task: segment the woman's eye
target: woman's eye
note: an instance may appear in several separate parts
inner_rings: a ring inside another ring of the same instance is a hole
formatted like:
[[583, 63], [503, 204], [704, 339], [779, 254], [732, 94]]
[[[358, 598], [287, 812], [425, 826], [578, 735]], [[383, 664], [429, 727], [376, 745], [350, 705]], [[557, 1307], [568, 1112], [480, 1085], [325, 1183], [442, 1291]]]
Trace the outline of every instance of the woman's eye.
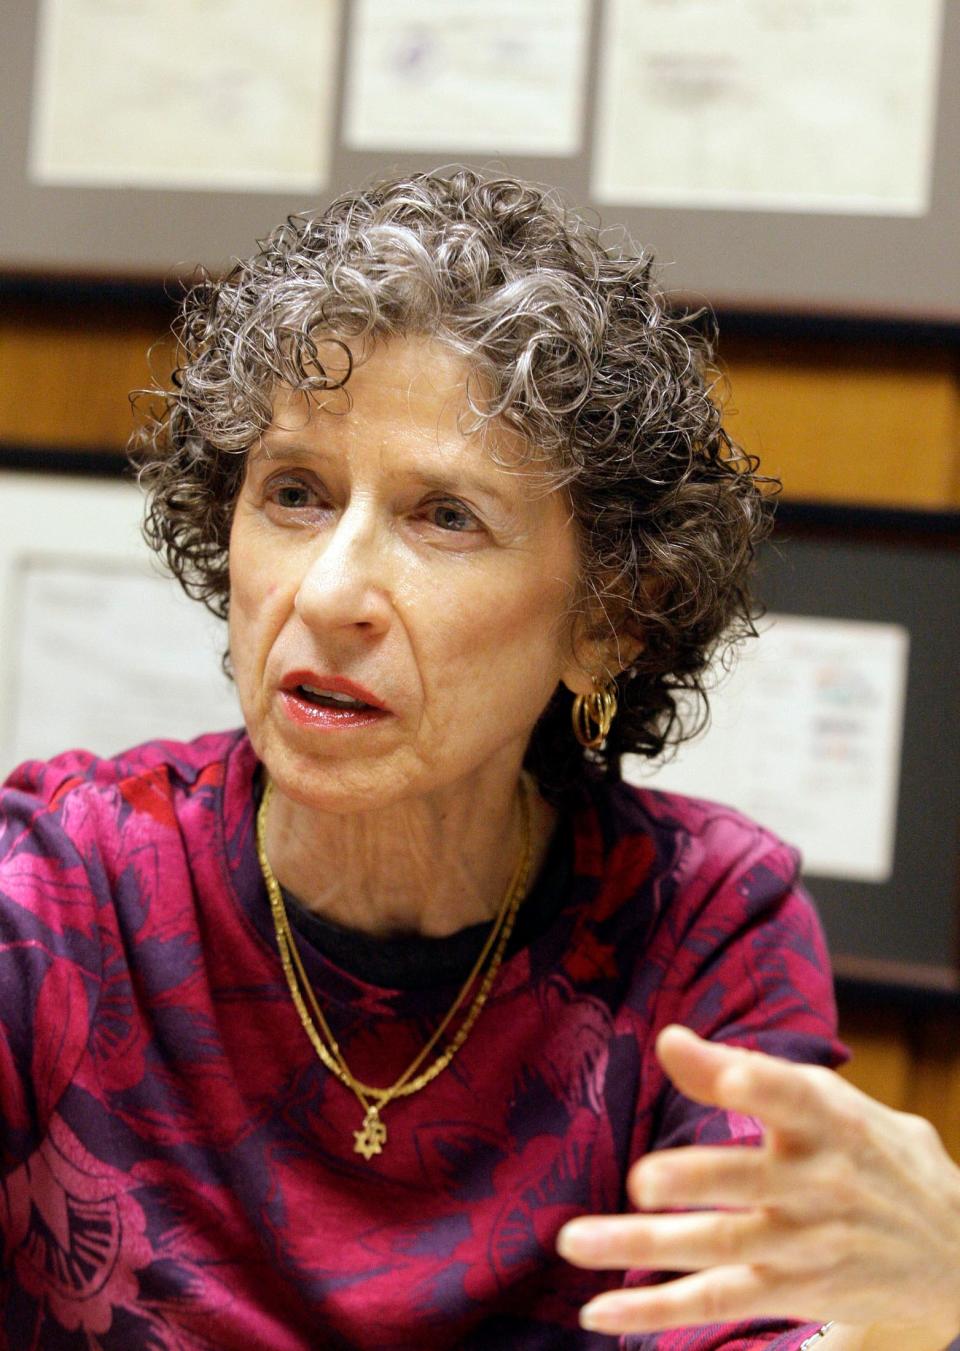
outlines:
[[468, 509], [457, 503], [440, 502], [431, 504], [429, 508], [429, 515], [431, 522], [443, 530], [455, 532], [464, 532], [479, 529], [479, 523], [474, 515]]
[[277, 503], [284, 508], [293, 509], [301, 508], [310, 504], [310, 492], [303, 485], [282, 485], [276, 491], [275, 495]]
[[317, 507], [321, 501], [321, 496], [315, 487], [300, 480], [280, 480], [269, 484], [266, 491], [267, 501], [286, 511], [300, 511]]

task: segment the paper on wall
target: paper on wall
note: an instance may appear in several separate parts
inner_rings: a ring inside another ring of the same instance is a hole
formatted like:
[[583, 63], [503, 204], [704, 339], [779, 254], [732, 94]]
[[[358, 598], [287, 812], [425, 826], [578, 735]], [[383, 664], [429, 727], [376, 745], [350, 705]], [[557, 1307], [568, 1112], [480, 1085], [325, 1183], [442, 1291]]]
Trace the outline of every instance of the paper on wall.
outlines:
[[768, 615], [762, 636], [748, 645], [734, 670], [711, 697], [712, 725], [701, 738], [681, 747], [675, 760], [653, 771], [638, 757], [625, 757], [625, 777], [644, 786], [713, 799], [740, 809], [801, 849], [806, 871], [819, 875], [881, 883], [892, 876], [909, 642], [907, 630], [895, 624]]
[[128, 482], [27, 473], [1, 473], [0, 478], [0, 779], [22, 759], [47, 756], [78, 746], [106, 755], [153, 737], [185, 738], [241, 724], [236, 694], [219, 667], [226, 640], [225, 627], [198, 604], [187, 599], [173, 580], [159, 573], [138, 532], [144, 503], [138, 489]]
[[922, 216], [929, 208], [944, 0], [607, 0], [603, 27], [592, 192], [597, 200], [660, 206]]
[[344, 141], [354, 149], [426, 149], [562, 155], [575, 154], [580, 144], [589, 15], [588, 0], [403, 0], [358, 0], [354, 7], [345, 114]]
[[7, 770], [26, 758], [47, 758], [67, 748], [81, 747], [105, 756], [155, 737], [186, 740], [204, 733], [237, 726], [242, 722], [235, 694], [217, 664], [226, 639], [224, 627], [181, 594], [173, 582], [142, 567], [81, 557], [24, 557], [16, 569], [14, 588], [16, 654], [8, 714]]
[[30, 175], [37, 183], [174, 189], [275, 191], [319, 189], [327, 179], [332, 129], [339, 0], [274, 0], [266, 9], [252, 0], [39, 0], [39, 30], [31, 126]]

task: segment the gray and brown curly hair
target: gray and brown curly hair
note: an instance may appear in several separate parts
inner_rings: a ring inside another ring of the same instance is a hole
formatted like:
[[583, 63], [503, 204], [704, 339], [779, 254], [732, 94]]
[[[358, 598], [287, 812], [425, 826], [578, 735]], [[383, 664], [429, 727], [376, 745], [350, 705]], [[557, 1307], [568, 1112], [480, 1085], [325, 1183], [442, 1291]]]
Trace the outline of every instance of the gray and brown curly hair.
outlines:
[[602, 230], [564, 209], [553, 194], [523, 180], [459, 170], [391, 179], [337, 198], [323, 213], [291, 217], [223, 279], [202, 280], [187, 293], [178, 325], [181, 359], [158, 415], [141, 428], [133, 447], [149, 497], [145, 535], [187, 591], [223, 618], [229, 610], [228, 538], [247, 451], [270, 422], [277, 383], [305, 390], [328, 388], [350, 377], [325, 375], [318, 346], [323, 340], [427, 335], [465, 357], [478, 378], [469, 403], [477, 427], [498, 418], [521, 433], [553, 488], [568, 493], [579, 536], [583, 598], [595, 620], [642, 641], [642, 651], [616, 679], [620, 711], [602, 751], [584, 755], [571, 734], [569, 692], [559, 688], [534, 731], [527, 762], [546, 790], [561, 793], [585, 772], [616, 775], [624, 751], [652, 757], [690, 733], [705, 718], [705, 674], [719, 647], [755, 630], [747, 579], [756, 544], [768, 527], [769, 510], [755, 463], [731, 445], [712, 394], [712, 327], [703, 314], [674, 314], [645, 255], [605, 242]]

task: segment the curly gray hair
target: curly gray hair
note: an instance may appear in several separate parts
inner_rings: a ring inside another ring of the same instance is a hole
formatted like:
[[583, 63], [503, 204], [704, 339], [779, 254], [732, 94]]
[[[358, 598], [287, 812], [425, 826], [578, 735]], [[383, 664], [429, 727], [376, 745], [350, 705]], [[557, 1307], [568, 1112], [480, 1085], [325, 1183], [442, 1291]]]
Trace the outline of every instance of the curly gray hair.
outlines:
[[584, 591], [605, 623], [643, 643], [634, 661], [616, 677], [620, 712], [602, 749], [584, 755], [570, 734], [570, 693], [559, 688], [534, 731], [527, 761], [546, 790], [562, 794], [586, 771], [616, 776], [623, 751], [652, 757], [698, 728], [707, 714], [704, 676], [718, 647], [755, 631], [747, 579], [756, 544], [769, 527], [769, 512], [755, 462], [730, 443], [712, 394], [712, 325], [707, 315], [673, 313], [645, 255], [605, 244], [600, 229], [564, 209], [553, 194], [524, 181], [460, 170], [391, 179], [340, 197], [319, 215], [292, 216], [221, 280], [203, 279], [186, 294], [178, 327], [182, 359], [163, 398], [163, 411], [142, 428], [132, 444], [149, 497], [145, 535], [188, 593], [225, 618], [229, 605], [227, 542], [247, 451], [269, 423], [277, 384], [310, 391], [347, 382], [323, 371], [321, 341], [425, 334], [464, 356], [478, 377], [468, 396], [477, 427], [498, 418], [520, 432], [553, 488], [568, 493], [578, 531]]

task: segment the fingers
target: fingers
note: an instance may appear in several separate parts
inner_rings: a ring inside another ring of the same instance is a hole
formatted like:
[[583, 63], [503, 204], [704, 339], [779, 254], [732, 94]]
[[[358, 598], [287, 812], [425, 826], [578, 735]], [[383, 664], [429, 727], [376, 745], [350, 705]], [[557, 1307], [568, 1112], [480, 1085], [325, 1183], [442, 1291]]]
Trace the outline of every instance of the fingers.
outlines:
[[625, 1270], [692, 1271], [735, 1263], [764, 1263], [775, 1252], [778, 1267], [794, 1270], [815, 1265], [820, 1259], [820, 1246], [816, 1234], [808, 1227], [758, 1211], [737, 1214], [700, 1213], [679, 1215], [596, 1217], [571, 1221], [562, 1229], [557, 1242], [558, 1251], [566, 1259], [585, 1268], [603, 1270]]
[[698, 1101], [755, 1117], [765, 1126], [765, 1142], [756, 1148], [690, 1146], [653, 1152], [634, 1166], [627, 1181], [631, 1198], [643, 1213], [627, 1216], [586, 1216], [563, 1228], [557, 1247], [565, 1258], [590, 1269], [690, 1273], [659, 1285], [611, 1292], [588, 1304], [581, 1317], [585, 1327], [617, 1335], [766, 1316], [901, 1324], [916, 1307], [918, 1289], [943, 1325], [954, 1328], [960, 1227], [960, 1177], [951, 1163], [947, 1177], [929, 1129], [873, 1101], [829, 1071], [702, 1040], [683, 1028], [671, 1027], [658, 1038], [657, 1055], [678, 1089]]
[[[782, 1295], [763, 1270], [754, 1267], [730, 1266], [697, 1273], [661, 1285], [640, 1289], [620, 1290], [599, 1296], [581, 1309], [581, 1323], [586, 1329], [615, 1334], [621, 1334], [733, 1321], [758, 1317], [792, 1316], [788, 1310], [781, 1310]], [[804, 1292], [794, 1287], [794, 1302], [804, 1305]], [[818, 1313], [803, 1317], [818, 1318]]]
[[804, 1066], [739, 1047], [704, 1041], [689, 1029], [674, 1025], [663, 1030], [656, 1042], [657, 1055], [666, 1073], [684, 1095], [702, 1103], [757, 1117], [763, 1124], [790, 1138], [818, 1140], [824, 1134], [824, 1115], [829, 1111], [831, 1099], [841, 1098], [850, 1087], [829, 1071], [813, 1066]]
[[795, 1203], [804, 1180], [798, 1177], [798, 1169], [788, 1161], [774, 1161], [765, 1149], [721, 1146], [689, 1146], [654, 1153], [635, 1163], [628, 1177], [628, 1190], [632, 1201], [640, 1210], [689, 1209], [707, 1207], [743, 1208], [760, 1205], [767, 1206]]

